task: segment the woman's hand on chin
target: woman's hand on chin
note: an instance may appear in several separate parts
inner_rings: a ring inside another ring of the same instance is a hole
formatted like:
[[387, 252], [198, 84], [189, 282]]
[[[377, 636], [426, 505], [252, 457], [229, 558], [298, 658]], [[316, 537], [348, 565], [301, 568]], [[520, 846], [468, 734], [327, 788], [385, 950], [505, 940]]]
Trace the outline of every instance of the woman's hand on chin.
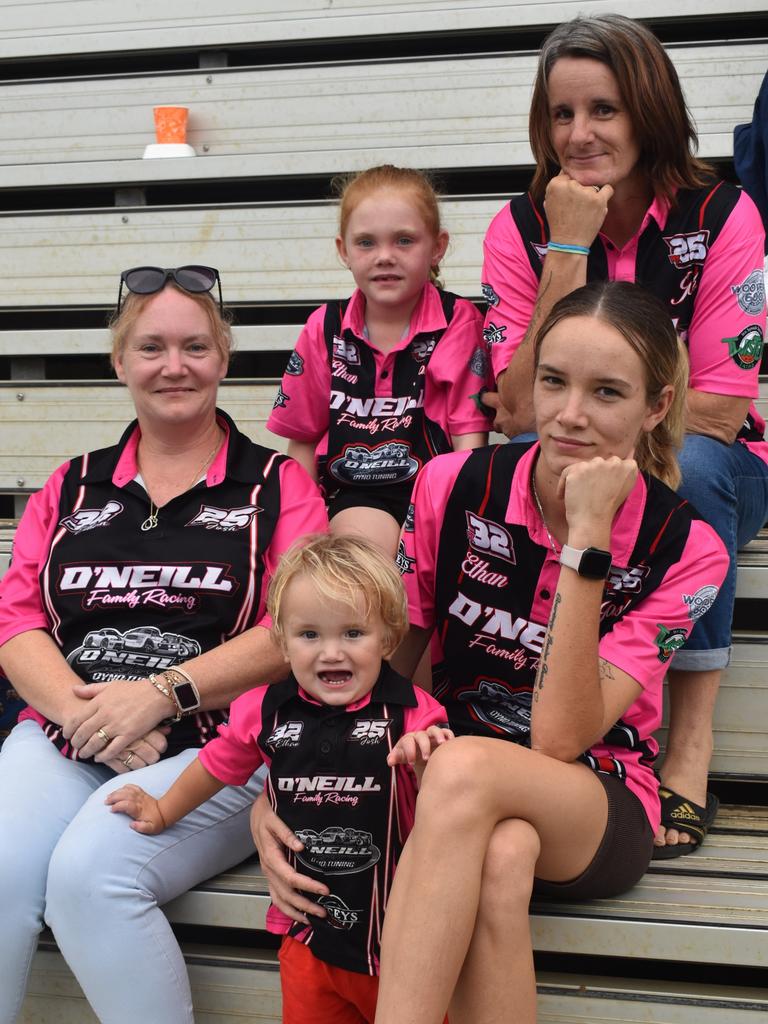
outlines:
[[170, 717], [172, 710], [170, 702], [146, 680], [116, 680], [109, 683], [76, 684], [72, 692], [81, 700], [62, 724], [63, 734], [83, 758], [93, 757], [99, 764], [114, 761], [121, 753], [153, 730], [165, 719]]
[[616, 455], [605, 459], [598, 456], [587, 461], [574, 463], [566, 467], [559, 480], [558, 495], [564, 500], [566, 517], [569, 529], [569, 544], [576, 546], [580, 544], [607, 547], [610, 536], [610, 530], [615, 514], [635, 486], [639, 470], [634, 458], [621, 459]]
[[596, 186], [580, 184], [565, 171], [561, 172], [550, 180], [546, 189], [544, 205], [550, 230], [550, 237], [554, 242], [583, 245], [590, 247], [604, 223], [608, 209], [608, 204], [614, 193], [612, 186], [603, 184], [598, 191]]

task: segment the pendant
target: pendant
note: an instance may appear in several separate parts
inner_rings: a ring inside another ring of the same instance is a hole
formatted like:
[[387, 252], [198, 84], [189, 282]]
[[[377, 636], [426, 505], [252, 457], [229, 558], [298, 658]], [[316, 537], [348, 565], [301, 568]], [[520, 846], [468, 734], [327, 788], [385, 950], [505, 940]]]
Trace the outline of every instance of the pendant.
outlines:
[[158, 519], [157, 512], [151, 512], [148, 516], [141, 524], [141, 528], [142, 532], [146, 532], [157, 527], [158, 523]]

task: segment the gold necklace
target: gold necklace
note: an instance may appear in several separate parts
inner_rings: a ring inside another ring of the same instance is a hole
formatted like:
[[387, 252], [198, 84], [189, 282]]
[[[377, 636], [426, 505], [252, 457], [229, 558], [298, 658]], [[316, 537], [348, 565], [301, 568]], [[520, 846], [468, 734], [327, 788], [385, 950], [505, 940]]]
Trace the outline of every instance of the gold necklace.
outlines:
[[559, 558], [560, 552], [559, 552], [553, 537], [548, 527], [543, 511], [542, 505], [537, 492], [535, 481], [535, 465], [531, 473], [531, 481], [532, 491], [535, 503], [543, 525], [552, 550], [556, 558]]
[[[216, 443], [201, 466], [196, 471], [188, 486], [180, 493], [183, 493], [188, 490], [199, 480], [201, 475], [208, 467], [220, 447], [223, 437], [222, 427], [218, 427], [219, 432]], [[147, 489], [147, 494], [149, 498], [150, 506], [149, 514], [140, 526], [142, 532], [146, 532], [157, 527], [159, 508], [155, 504]]]

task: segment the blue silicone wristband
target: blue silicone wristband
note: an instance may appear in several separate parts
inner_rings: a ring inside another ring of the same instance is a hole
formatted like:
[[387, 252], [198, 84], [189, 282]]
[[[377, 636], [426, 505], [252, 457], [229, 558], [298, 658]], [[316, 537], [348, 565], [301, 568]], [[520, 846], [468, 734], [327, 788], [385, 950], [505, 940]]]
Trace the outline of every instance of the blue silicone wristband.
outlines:
[[588, 256], [590, 252], [589, 247], [574, 244], [564, 243], [559, 243], [550, 241], [548, 244], [548, 250], [559, 252], [572, 253]]

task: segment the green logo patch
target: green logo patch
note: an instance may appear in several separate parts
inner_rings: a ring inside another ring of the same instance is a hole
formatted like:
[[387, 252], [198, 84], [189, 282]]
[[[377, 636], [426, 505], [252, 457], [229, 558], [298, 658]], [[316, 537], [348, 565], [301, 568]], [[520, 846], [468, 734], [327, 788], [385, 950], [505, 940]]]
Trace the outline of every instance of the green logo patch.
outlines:
[[761, 328], [757, 325], [751, 325], [746, 328], [736, 337], [721, 339], [722, 343], [729, 345], [729, 354], [734, 361], [741, 369], [750, 370], [760, 363], [763, 347], [763, 334]]
[[658, 648], [658, 657], [661, 662], [665, 663], [669, 661], [672, 655], [683, 646], [687, 639], [688, 631], [684, 628], [675, 628], [671, 630], [661, 624], [658, 624], [659, 632], [654, 642]]

